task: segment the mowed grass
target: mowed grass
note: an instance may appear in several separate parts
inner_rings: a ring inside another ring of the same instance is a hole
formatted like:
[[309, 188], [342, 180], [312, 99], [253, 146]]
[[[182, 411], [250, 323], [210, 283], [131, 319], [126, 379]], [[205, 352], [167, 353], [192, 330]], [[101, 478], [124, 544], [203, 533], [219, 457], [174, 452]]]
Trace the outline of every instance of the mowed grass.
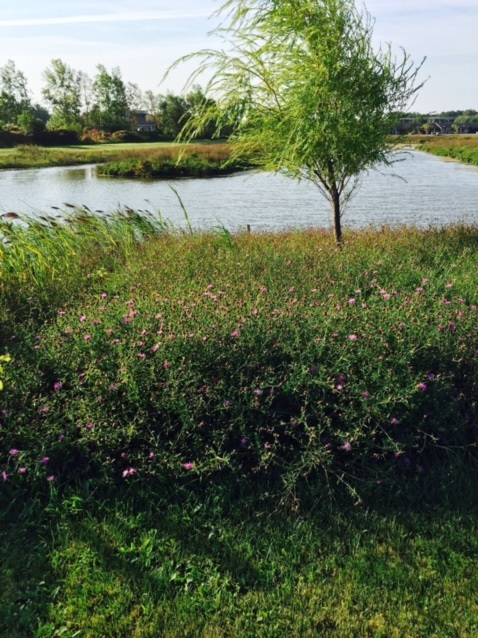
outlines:
[[4, 638], [79, 636], [91, 638], [112, 636], [171, 637], [278, 637], [327, 636], [353, 638], [360, 636], [411, 638], [473, 638], [478, 633], [478, 535], [476, 511], [462, 513], [444, 510], [369, 512], [353, 510], [313, 511], [299, 516], [286, 512], [270, 512], [251, 504], [235, 504], [226, 508], [217, 499], [168, 502], [152, 494], [144, 498], [121, 492], [106, 501], [87, 501], [78, 495], [37, 505], [13, 522], [3, 523], [1, 533], [2, 587], [0, 591], [0, 627]]
[[106, 636], [323, 636], [472, 637], [478, 634], [477, 385], [478, 229], [471, 227], [421, 230], [405, 228], [346, 232], [344, 249], [335, 248], [331, 233], [317, 230], [231, 235], [224, 229], [202, 234], [175, 231], [165, 220], [141, 217], [132, 211], [100, 220], [82, 209], [68, 220], [4, 220], [0, 286], [0, 336], [4, 387], [0, 395], [0, 566], [0, 636]]

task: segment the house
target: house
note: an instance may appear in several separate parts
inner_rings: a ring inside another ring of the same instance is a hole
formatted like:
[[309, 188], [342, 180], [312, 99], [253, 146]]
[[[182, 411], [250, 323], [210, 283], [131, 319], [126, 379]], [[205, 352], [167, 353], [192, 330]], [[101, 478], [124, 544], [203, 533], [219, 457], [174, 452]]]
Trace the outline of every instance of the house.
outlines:
[[157, 129], [153, 116], [145, 110], [135, 110], [130, 113], [131, 118], [134, 123], [134, 128], [139, 132], [155, 132]]

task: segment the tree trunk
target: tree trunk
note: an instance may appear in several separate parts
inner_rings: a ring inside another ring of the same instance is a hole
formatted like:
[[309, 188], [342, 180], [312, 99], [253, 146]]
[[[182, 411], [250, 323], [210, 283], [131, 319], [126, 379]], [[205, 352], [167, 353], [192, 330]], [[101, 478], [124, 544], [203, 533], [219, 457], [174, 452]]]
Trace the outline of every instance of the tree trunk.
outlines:
[[341, 219], [341, 214], [340, 195], [335, 186], [332, 189], [332, 200], [331, 202], [333, 214], [335, 239], [338, 246], [341, 247], [343, 244], [342, 236]]

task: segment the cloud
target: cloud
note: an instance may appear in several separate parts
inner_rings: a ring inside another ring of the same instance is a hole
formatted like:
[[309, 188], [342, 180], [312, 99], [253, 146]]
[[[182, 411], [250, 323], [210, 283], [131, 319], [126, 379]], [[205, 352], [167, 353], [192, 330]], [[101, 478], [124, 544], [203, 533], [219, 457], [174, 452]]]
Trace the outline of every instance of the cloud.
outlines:
[[20, 19], [0, 20], [0, 28], [4, 27], [23, 27], [57, 25], [88, 23], [136, 22], [141, 21], [166, 21], [209, 17], [210, 11], [201, 10], [197, 11], [192, 10], [190, 11], [177, 12], [157, 11], [149, 11], [122, 13], [94, 14], [90, 15], [66, 16], [42, 18], [28, 18]]

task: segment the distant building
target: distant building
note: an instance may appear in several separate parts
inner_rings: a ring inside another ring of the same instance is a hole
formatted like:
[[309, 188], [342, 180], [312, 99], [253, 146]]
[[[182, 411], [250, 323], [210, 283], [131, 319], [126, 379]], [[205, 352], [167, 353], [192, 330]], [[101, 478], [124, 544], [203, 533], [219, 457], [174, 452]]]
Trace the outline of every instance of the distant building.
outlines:
[[131, 117], [134, 121], [136, 131], [141, 132], [155, 132], [157, 129], [156, 125], [153, 120], [153, 116], [145, 110], [136, 110], [131, 112]]

